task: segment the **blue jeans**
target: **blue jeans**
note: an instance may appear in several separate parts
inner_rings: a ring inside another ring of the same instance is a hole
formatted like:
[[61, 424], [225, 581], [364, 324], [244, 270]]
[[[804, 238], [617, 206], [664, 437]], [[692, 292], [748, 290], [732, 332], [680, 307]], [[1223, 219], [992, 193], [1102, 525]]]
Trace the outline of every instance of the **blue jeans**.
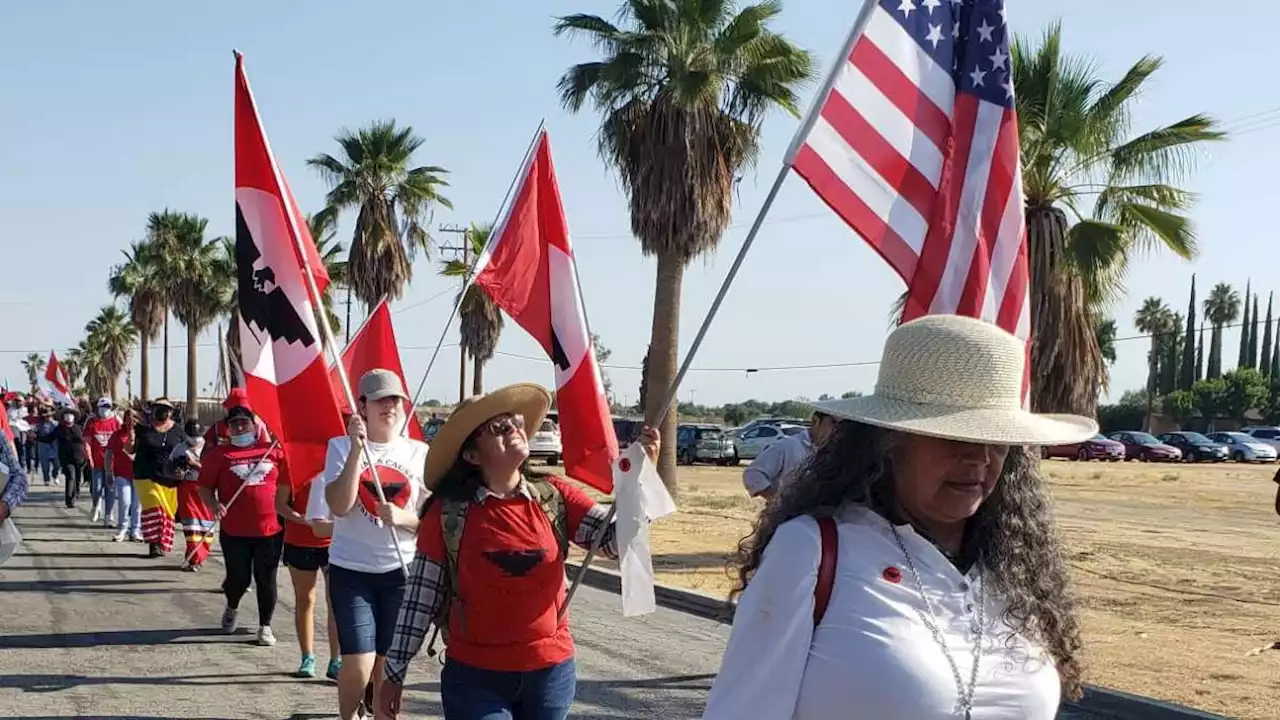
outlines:
[[43, 457], [39, 460], [44, 484], [48, 485], [57, 479], [59, 474], [60, 466], [56, 457]]
[[90, 472], [90, 482], [91, 500], [95, 505], [100, 499], [104, 504], [104, 516], [109, 517], [113, 507], [114, 495], [114, 479], [108, 479], [105, 469], [99, 468], [92, 468]]
[[337, 630], [341, 655], [356, 655], [372, 653], [378, 656], [385, 656], [390, 647], [405, 588], [405, 579], [402, 571], [398, 569], [383, 573], [369, 573], [352, 570], [331, 564], [328, 582], [332, 615]]
[[114, 480], [116, 503], [116, 516], [115, 528], [119, 530], [125, 530], [131, 535], [141, 538], [140, 515], [140, 495], [134, 491], [133, 482], [127, 478], [117, 477]]
[[440, 675], [441, 693], [444, 715], [451, 720], [563, 720], [567, 718], [576, 694], [576, 666], [572, 658], [563, 663], [539, 670], [523, 672], [490, 671], [468, 666], [448, 658]]

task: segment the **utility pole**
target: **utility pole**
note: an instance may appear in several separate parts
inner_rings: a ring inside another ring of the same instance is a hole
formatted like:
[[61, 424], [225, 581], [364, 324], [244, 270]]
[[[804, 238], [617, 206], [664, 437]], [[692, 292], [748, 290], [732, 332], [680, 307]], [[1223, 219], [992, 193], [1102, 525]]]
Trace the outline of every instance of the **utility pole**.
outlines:
[[[471, 260], [470, 255], [471, 246], [468, 228], [455, 225], [443, 225], [438, 228], [439, 232], [456, 234], [461, 235], [463, 239], [459, 246], [450, 246], [444, 245], [440, 246], [440, 250], [457, 253], [461, 253], [461, 260], [465, 266], [469, 268]], [[459, 403], [467, 398], [467, 354], [465, 346], [460, 341], [459, 346], [460, 357], [459, 376]], [[465, 275], [462, 281], [464, 287], [466, 282]]]

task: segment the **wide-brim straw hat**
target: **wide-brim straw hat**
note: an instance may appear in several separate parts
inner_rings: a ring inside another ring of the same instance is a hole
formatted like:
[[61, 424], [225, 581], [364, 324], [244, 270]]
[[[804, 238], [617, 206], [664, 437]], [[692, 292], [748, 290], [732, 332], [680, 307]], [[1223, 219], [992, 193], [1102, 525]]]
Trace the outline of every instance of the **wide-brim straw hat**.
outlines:
[[498, 415], [508, 413], [523, 416], [527, 432], [534, 432], [541, 424], [551, 405], [551, 394], [545, 387], [531, 383], [521, 383], [507, 386], [486, 394], [469, 397], [458, 404], [432, 439], [426, 461], [424, 481], [428, 488], [433, 488], [455, 463], [465, 441], [486, 421]]
[[1036, 414], [1023, 409], [1021, 400], [1026, 358], [1025, 343], [994, 324], [956, 315], [928, 315], [899, 326], [887, 339], [873, 395], [815, 403], [813, 407], [823, 414], [907, 433], [981, 444], [1016, 445], [1059, 445], [1083, 441], [1098, 433], [1098, 424], [1088, 417], [1062, 414]]

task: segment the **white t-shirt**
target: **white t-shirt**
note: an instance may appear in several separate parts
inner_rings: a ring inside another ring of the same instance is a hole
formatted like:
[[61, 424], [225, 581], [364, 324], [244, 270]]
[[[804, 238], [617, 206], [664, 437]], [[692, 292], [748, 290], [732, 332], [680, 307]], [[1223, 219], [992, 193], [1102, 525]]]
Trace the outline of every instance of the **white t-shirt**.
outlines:
[[[393, 546], [387, 527], [378, 520], [376, 515], [377, 495], [373, 487], [373, 476], [366, 460], [362, 458], [357, 500], [346, 516], [334, 518], [332, 543], [329, 549], [330, 563], [346, 569], [370, 573], [383, 573], [400, 568], [397, 549], [406, 564], [412, 561], [416, 548], [415, 534], [397, 528], [395, 532], [398, 542]], [[422, 442], [402, 437], [387, 443], [366, 442], [376, 465], [379, 480], [388, 502], [418, 513], [427, 498], [423, 477], [428, 446]], [[326, 519], [331, 513], [325, 498], [324, 488], [336, 481], [345, 466], [352, 444], [348, 436], [342, 436], [329, 440], [322, 482], [313, 483], [307, 514], [307, 519]]]
[[[926, 720], [956, 717], [957, 690], [950, 664], [919, 616], [923, 600], [887, 520], [867, 508], [849, 505], [838, 515], [838, 557], [830, 604], [816, 632], [812, 620], [820, 547], [818, 524], [807, 515], [781, 524], [766, 549], [761, 564], [738, 604], [728, 647], [708, 699], [704, 720], [880, 720], [891, 718]], [[1051, 720], [1058, 712], [1061, 679], [1045, 649], [1012, 631], [1002, 618], [1006, 603], [993, 590], [986, 593], [981, 655], [972, 711], [973, 720]], [[927, 540], [905, 525], [897, 528], [915, 562], [938, 617], [940, 627], [966, 686], [971, 675], [976, 625], [977, 570], [963, 575]]]

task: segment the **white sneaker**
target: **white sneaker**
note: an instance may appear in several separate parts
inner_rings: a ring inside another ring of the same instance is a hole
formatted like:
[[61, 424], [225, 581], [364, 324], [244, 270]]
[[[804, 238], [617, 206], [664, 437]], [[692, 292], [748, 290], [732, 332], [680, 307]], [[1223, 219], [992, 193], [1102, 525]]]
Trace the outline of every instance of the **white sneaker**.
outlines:
[[143, 537], [140, 533], [134, 533], [130, 536], [130, 540], [137, 543], [141, 543], [145, 541]]
[[270, 626], [266, 626], [264, 625], [259, 628], [257, 635], [257, 644], [261, 646], [266, 646], [268, 647], [276, 645], [276, 639]]
[[94, 503], [91, 518], [91, 522], [99, 522], [102, 518], [102, 505], [101, 501], [99, 501]]
[[116, 543], [124, 542], [128, 536], [127, 530], [121, 528], [113, 537], [113, 542], [118, 542]]

